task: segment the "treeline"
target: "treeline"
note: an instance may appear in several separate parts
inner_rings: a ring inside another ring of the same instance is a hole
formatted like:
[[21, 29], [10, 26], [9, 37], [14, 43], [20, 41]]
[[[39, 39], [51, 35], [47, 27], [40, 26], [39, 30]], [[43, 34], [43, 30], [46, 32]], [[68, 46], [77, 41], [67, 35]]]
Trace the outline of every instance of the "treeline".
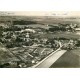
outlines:
[[10, 31], [20, 31], [21, 29], [22, 28], [11, 26], [13, 27], [5, 28], [4, 30], [5, 32]]
[[0, 39], [2, 37], [3, 29], [4, 28], [0, 26]]
[[26, 21], [22, 20], [20, 21], [13, 21], [13, 25], [24, 25], [33, 24], [37, 24], [37, 22], [33, 21]]
[[54, 28], [49, 28], [49, 31], [53, 32], [56, 31], [66, 31], [66, 28], [64, 27], [52, 27]]

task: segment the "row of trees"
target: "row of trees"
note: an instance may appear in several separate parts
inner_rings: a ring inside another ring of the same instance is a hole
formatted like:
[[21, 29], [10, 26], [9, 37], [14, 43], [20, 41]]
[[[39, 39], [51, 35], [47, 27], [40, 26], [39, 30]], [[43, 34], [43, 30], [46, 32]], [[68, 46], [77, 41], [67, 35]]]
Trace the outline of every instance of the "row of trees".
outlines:
[[35, 21], [29, 21], [21, 20], [19, 21], [13, 21], [13, 25], [18, 25], [16, 24], [23, 25], [33, 24], [37, 24], [37, 22]]
[[53, 32], [56, 31], [66, 31], [70, 30], [71, 31], [76, 31], [73, 29], [79, 26], [76, 24], [71, 24], [73, 23], [69, 24], [59, 24], [56, 26], [52, 25], [48, 25], [52, 27], [50, 29], [49, 27], [49, 31]]
[[52, 27], [54, 28], [49, 28], [49, 31], [53, 32], [56, 31], [66, 31], [66, 28], [64, 27]]

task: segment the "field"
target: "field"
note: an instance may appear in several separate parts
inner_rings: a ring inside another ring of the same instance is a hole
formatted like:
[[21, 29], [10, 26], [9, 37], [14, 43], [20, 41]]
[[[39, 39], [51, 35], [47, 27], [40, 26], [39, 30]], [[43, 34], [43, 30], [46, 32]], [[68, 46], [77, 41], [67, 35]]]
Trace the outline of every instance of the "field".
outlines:
[[63, 55], [62, 54], [62, 58], [61, 56], [50, 68], [75, 68], [80, 67], [80, 48], [79, 48], [77, 49], [76, 49], [68, 51]]
[[80, 18], [78, 17], [59, 17], [55, 16], [57, 17], [53, 16], [0, 16], [0, 21], [14, 21], [19, 20], [30, 21], [34, 21], [39, 24], [52, 24], [57, 23], [55, 24], [60, 23], [68, 23], [66, 24], [73, 23], [80, 23]]
[[55, 38], [53, 37], [57, 38], [55, 37], [59, 38], [63, 38], [62, 37], [69, 39], [76, 39], [80, 38], [80, 35], [74, 34], [76, 33], [70, 33], [62, 32], [58, 32], [56, 33], [47, 33], [49, 34], [46, 33], [41, 35], [40, 33], [40, 37], [43, 38]]
[[0, 65], [6, 63], [4, 62], [14, 61], [18, 61], [20, 60], [16, 58], [8, 49], [3, 46], [4, 45], [0, 43]]

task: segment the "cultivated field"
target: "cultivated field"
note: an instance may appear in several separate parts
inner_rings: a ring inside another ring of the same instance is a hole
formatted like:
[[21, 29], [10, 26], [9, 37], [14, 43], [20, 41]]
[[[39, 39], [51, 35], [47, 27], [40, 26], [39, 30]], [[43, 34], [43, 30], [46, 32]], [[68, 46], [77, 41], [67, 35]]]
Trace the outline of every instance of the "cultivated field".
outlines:
[[80, 35], [78, 35], [74, 33], [70, 33], [62, 32], [57, 33], [59, 32], [55, 33], [47, 33], [49, 34], [46, 33], [39, 36], [42, 38], [61, 38], [64, 37], [62, 38], [72, 39], [76, 39], [80, 38]]
[[62, 54], [62, 58], [61, 56], [50, 68], [75, 68], [80, 67], [80, 48], [76, 49], [67, 51], [63, 56]]

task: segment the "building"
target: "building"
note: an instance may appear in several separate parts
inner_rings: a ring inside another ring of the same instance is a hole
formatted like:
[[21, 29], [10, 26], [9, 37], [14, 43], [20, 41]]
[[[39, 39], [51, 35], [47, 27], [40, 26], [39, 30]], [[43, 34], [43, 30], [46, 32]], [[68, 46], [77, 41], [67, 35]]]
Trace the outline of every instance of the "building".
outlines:
[[76, 34], [80, 35], [80, 28], [75, 28]]

